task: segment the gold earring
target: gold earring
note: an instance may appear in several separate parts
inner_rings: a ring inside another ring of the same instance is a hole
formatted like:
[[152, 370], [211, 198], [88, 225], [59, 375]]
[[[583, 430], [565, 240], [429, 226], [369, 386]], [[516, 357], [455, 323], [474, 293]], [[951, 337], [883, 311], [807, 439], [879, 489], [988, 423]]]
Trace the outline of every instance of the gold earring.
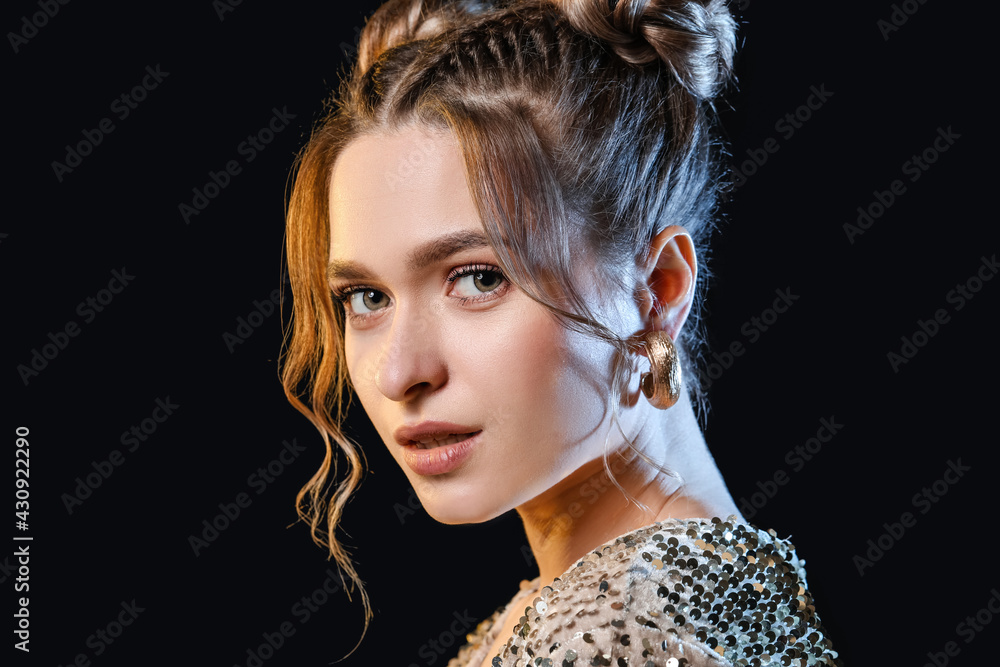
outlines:
[[650, 331], [643, 335], [643, 341], [650, 363], [651, 371], [642, 373], [640, 380], [641, 389], [652, 405], [659, 409], [666, 409], [674, 405], [679, 398], [681, 389], [681, 369], [675, 345], [669, 334], [663, 331]]

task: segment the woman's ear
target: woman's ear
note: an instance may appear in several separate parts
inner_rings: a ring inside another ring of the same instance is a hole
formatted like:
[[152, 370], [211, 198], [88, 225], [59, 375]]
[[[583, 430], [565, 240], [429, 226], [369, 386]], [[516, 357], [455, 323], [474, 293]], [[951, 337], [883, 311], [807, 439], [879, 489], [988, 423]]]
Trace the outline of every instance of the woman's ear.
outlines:
[[676, 340], [691, 308], [697, 276], [697, 261], [693, 241], [685, 228], [678, 225], [671, 225], [659, 232], [652, 240], [648, 249], [644, 265], [639, 268], [640, 313], [645, 330], [663, 330]]

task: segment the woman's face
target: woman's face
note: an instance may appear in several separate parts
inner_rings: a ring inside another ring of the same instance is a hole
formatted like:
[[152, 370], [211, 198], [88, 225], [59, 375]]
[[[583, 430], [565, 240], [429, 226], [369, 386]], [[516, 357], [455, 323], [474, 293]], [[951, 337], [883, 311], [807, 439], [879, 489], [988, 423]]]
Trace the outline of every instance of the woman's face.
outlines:
[[[538, 496], [587, 462], [601, 458], [610, 417], [607, 406], [613, 348], [563, 328], [549, 312], [503, 278], [468, 189], [460, 149], [450, 133], [412, 127], [396, 135], [359, 137], [342, 152], [333, 171], [331, 190], [331, 288], [345, 297], [345, 344], [347, 365], [357, 396], [386, 445], [407, 476], [429, 514], [443, 523], [481, 523]], [[430, 429], [446, 433], [398, 433], [399, 429], [429, 422], [447, 422], [456, 426], [430, 425]], [[447, 432], [478, 432], [447, 439]]]

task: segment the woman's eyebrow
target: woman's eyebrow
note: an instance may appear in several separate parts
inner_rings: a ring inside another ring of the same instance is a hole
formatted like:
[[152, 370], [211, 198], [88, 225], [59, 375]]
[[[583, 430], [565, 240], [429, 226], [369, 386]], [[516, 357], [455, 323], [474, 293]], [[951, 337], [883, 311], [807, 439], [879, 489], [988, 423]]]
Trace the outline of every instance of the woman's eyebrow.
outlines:
[[[444, 235], [421, 245], [409, 253], [407, 260], [407, 267], [410, 272], [416, 272], [433, 263], [437, 262], [461, 251], [489, 246], [487, 237], [481, 231], [467, 230]], [[333, 260], [328, 264], [327, 277], [331, 284], [337, 280], [353, 280], [370, 278], [373, 274], [362, 264], [347, 260]]]

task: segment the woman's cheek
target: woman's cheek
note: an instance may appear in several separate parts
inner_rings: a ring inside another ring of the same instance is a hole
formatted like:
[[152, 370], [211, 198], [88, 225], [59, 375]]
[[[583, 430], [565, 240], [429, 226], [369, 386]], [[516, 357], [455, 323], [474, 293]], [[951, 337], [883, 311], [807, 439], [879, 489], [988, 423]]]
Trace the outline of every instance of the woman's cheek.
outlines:
[[349, 332], [345, 331], [344, 336], [344, 357], [347, 368], [349, 378], [353, 387], [357, 390], [363, 390], [362, 385], [360, 381], [363, 375], [361, 371], [362, 361], [358, 348], [352, 336]]
[[500, 339], [490, 359], [498, 400], [496, 409], [504, 411], [503, 428], [510, 448], [518, 450], [520, 460], [530, 460], [535, 463], [522, 473], [533, 476], [557, 475], [574, 430], [574, 422], [581, 420], [578, 411], [578, 376], [574, 352], [567, 347], [567, 331], [542, 307], [531, 302], [506, 318], [506, 335]]

